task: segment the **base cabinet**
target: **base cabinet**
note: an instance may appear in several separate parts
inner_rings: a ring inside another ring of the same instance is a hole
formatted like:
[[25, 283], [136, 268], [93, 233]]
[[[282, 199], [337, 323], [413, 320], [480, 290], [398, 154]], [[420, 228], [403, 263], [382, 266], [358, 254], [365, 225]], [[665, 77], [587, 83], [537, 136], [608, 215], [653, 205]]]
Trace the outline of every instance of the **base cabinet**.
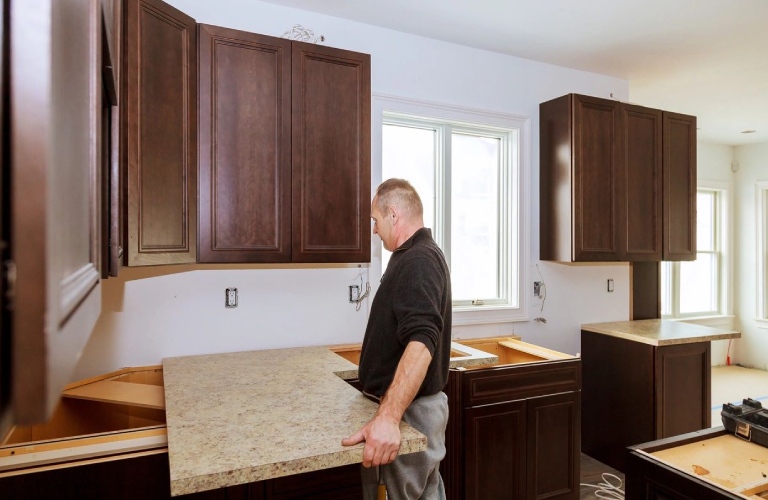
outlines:
[[722, 426], [629, 447], [628, 468], [626, 472], [626, 500], [682, 500], [759, 499], [768, 498], [768, 481], [765, 477], [765, 464], [768, 460], [768, 448], [746, 441], [729, 434]]
[[447, 455], [440, 466], [448, 498], [453, 500], [510, 499], [579, 499], [580, 447], [581, 359], [565, 356], [551, 359], [524, 356], [519, 359], [505, 359], [505, 353], [500, 353], [501, 365], [451, 371], [447, 388], [450, 411], [446, 440]]
[[656, 346], [588, 331], [582, 330], [582, 358], [584, 373], [581, 438], [584, 453], [622, 472], [626, 471], [627, 447], [633, 445], [704, 429], [710, 426], [710, 381], [711, 373], [709, 341], [661, 346]]

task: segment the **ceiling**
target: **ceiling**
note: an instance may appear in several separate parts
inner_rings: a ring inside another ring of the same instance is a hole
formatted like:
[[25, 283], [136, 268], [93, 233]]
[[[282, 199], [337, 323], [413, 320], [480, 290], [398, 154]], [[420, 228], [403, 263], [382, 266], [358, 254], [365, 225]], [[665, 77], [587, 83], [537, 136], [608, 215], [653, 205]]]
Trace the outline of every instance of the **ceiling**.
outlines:
[[266, 0], [272, 3], [319, 13], [519, 57], [626, 79], [629, 83], [631, 101], [641, 105], [697, 115], [700, 140], [731, 145], [768, 142], [768, 0], [411, 0]]

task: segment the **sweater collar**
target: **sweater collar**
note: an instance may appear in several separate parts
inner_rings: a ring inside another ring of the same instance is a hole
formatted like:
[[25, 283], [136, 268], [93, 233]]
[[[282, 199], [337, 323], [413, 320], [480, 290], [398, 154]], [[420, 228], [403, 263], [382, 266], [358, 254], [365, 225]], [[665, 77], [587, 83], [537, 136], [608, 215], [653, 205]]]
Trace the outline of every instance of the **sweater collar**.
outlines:
[[393, 253], [406, 250], [410, 248], [417, 242], [426, 239], [432, 239], [432, 233], [430, 228], [422, 227], [416, 231], [413, 235], [404, 242], [399, 247], [395, 249]]

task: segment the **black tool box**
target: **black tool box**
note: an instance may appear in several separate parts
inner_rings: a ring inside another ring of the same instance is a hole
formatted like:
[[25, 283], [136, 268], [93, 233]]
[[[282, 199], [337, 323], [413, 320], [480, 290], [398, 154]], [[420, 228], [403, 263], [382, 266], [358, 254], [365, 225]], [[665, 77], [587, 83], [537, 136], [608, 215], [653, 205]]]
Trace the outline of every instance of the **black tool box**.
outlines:
[[743, 404], [739, 405], [728, 403], [724, 404], [721, 413], [722, 422], [727, 431], [733, 433], [737, 436], [763, 446], [768, 447], [768, 410], [764, 409], [759, 401], [748, 398], [743, 400]]

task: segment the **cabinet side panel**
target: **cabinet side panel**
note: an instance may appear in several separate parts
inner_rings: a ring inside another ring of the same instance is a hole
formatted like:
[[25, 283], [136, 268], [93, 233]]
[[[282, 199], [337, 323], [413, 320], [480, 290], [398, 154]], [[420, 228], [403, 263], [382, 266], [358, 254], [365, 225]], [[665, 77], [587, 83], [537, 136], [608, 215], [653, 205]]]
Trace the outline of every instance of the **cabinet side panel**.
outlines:
[[200, 81], [200, 233], [199, 262], [290, 262], [290, 118], [290, 92], [291, 46], [288, 40], [206, 25], [199, 26]]
[[573, 206], [574, 261], [620, 261], [620, 236], [622, 228], [617, 197], [621, 192], [622, 174], [619, 150], [620, 140], [616, 135], [619, 128], [619, 103], [602, 99], [580, 96], [574, 96], [574, 130], [573, 141], [574, 181], [573, 194], [575, 202]]
[[654, 440], [654, 347], [649, 345], [582, 330], [581, 337], [583, 385], [582, 390], [582, 409], [581, 424], [582, 452], [620, 471], [626, 471], [626, 446]]
[[662, 238], [662, 146], [662, 112], [658, 110], [623, 104], [622, 108], [625, 127], [623, 155], [623, 162], [626, 166], [626, 182], [622, 184], [623, 193], [619, 198], [623, 205], [622, 213], [625, 214], [626, 238], [626, 261], [657, 261], [661, 260]]
[[540, 259], [571, 262], [572, 258], [571, 206], [572, 202], [571, 133], [571, 96], [567, 95], [541, 104], [540, 106]]
[[142, 265], [196, 262], [197, 153], [196, 149], [197, 99], [197, 66], [196, 25], [194, 19], [158, 0], [127, 1], [127, 48], [126, 69], [129, 74], [127, 79], [129, 215], [128, 227], [129, 243], [128, 265]]
[[293, 228], [292, 234], [293, 262], [370, 262], [370, 56], [337, 49], [298, 42], [293, 43], [292, 151], [292, 206]]
[[697, 186], [696, 182], [697, 170], [696, 145], [696, 117], [666, 112], [663, 115], [664, 123], [664, 186], [664, 245], [663, 260], [674, 261], [689, 261], [696, 259], [696, 208]]

